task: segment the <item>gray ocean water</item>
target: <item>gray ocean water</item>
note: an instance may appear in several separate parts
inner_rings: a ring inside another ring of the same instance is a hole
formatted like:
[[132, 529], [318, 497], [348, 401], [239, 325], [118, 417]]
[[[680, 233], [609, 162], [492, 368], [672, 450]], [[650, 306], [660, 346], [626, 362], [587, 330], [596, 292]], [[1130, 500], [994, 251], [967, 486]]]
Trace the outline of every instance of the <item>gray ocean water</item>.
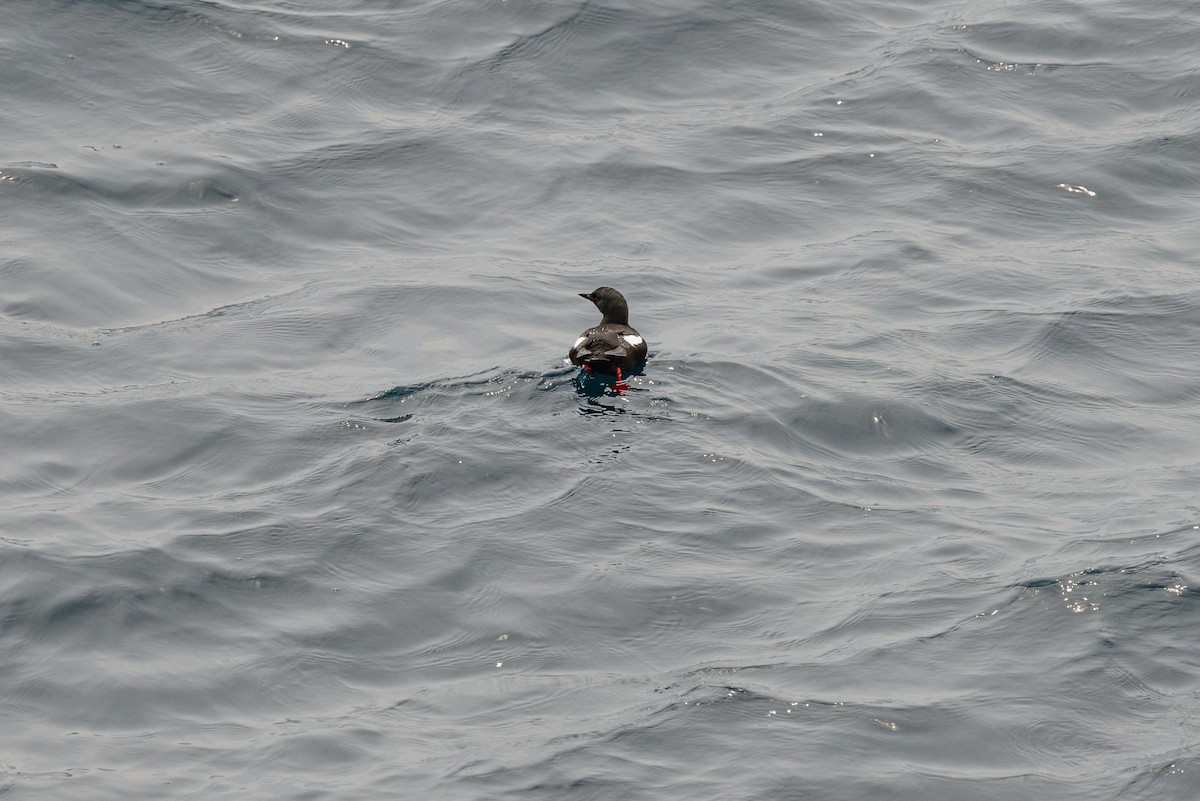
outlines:
[[[0, 794], [6, 799], [612, 799], [1166, 800], [1200, 798], [1200, 264], [1200, 5], [1157, 0], [952, 2], [611, 0], [5, 0], [0, 13]], [[623, 290], [652, 356], [627, 393], [579, 381], [565, 351], [599, 316], [579, 295], [603, 284]]]

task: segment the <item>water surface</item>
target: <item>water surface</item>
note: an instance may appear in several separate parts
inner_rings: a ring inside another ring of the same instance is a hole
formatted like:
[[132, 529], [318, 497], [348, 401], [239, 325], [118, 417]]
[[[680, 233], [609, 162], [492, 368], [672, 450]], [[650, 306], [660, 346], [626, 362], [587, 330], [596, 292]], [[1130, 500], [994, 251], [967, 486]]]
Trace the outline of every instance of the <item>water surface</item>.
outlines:
[[[0, 693], [0, 793], [16, 799], [106, 798], [787, 799], [1194, 799], [1200, 773], [1200, 650], [1194, 637], [1200, 574], [1197, 239], [1200, 11], [1168, 2], [729, 3], [129, 1], [11, 0], [0, 14], [0, 125]], [[607, 283], [625, 292], [652, 358], [626, 394], [582, 390], [564, 352], [597, 315], [577, 294]]]

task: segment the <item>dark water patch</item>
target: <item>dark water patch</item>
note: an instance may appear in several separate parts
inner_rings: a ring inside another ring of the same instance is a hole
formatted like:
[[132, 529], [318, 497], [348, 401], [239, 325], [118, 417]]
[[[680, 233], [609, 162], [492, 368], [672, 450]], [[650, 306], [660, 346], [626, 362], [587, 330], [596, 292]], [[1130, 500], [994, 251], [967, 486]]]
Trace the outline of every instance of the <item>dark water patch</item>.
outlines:
[[1185, 747], [1172, 750], [1164, 755], [1164, 759], [1153, 764], [1133, 767], [1123, 772], [1128, 778], [1127, 782], [1116, 787], [1112, 798], [1148, 799], [1162, 797], [1185, 797], [1191, 790], [1190, 780], [1187, 775], [1197, 770], [1197, 759]]

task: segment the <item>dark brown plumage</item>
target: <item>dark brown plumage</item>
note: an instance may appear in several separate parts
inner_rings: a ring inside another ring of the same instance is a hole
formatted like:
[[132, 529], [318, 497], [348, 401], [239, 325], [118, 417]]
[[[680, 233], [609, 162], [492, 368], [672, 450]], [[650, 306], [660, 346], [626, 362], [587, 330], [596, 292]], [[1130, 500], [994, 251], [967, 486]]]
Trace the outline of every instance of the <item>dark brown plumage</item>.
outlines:
[[634, 372], [646, 358], [648, 350], [646, 342], [636, 330], [630, 326], [628, 304], [620, 292], [610, 287], [601, 287], [589, 294], [580, 293], [581, 297], [593, 302], [603, 315], [599, 324], [583, 332], [570, 350], [569, 357], [572, 363], [583, 367], [591, 372], [620, 377]]

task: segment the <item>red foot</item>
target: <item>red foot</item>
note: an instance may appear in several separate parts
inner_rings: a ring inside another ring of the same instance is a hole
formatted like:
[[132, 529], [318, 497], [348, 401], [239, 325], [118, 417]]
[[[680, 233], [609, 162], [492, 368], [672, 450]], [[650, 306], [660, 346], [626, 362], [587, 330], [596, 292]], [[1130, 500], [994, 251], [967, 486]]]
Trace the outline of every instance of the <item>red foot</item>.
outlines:
[[629, 389], [627, 384], [623, 380], [621, 368], [617, 367], [616, 370], [616, 374], [617, 380], [613, 386], [614, 392], [617, 394], [622, 394]]

